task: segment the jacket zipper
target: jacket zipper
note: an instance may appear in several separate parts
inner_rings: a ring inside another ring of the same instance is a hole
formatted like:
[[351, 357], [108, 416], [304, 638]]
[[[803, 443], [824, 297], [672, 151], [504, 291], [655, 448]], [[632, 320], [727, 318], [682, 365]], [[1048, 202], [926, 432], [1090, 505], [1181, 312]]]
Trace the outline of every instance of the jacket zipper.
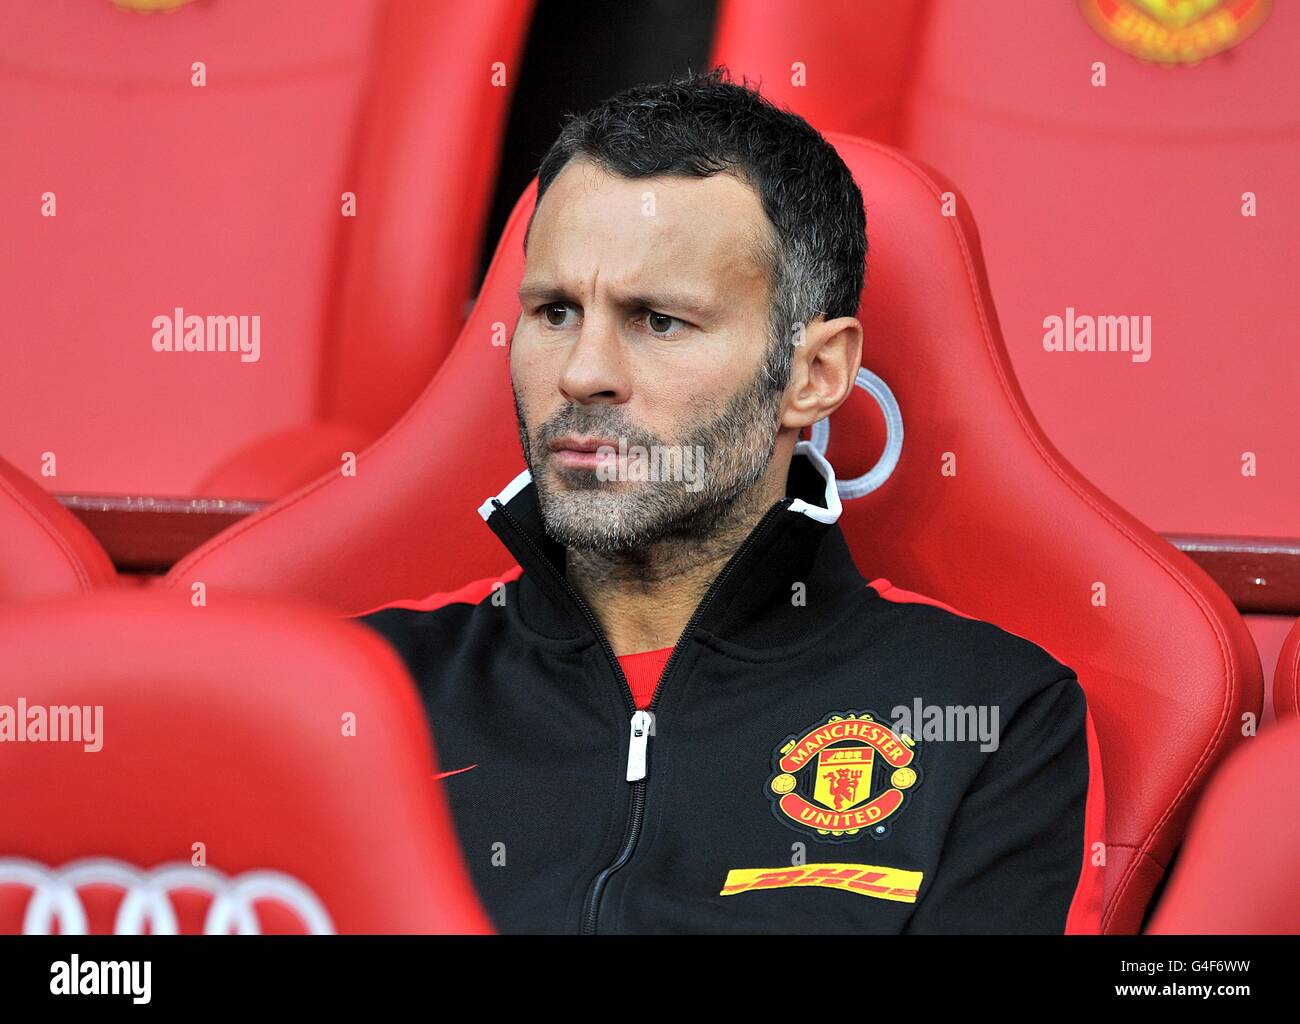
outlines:
[[599, 622], [583, 598], [502, 503], [494, 502], [496, 508], [542, 563], [561, 584], [584, 616], [590, 628], [599, 641], [623, 693], [630, 718], [630, 732], [627, 780], [633, 787], [631, 807], [622, 845], [615, 859], [596, 876], [585, 901], [580, 934], [595, 934], [604, 890], [609, 878], [627, 863], [635, 849], [642, 829], [646, 800], [649, 738], [654, 727], [654, 712], [675, 668], [679, 655], [691, 638], [704, 611], [744, 554], [760, 537], [787, 501], [783, 498], [770, 508], [712, 582], [673, 648], [647, 710], [638, 709], [625, 675]]

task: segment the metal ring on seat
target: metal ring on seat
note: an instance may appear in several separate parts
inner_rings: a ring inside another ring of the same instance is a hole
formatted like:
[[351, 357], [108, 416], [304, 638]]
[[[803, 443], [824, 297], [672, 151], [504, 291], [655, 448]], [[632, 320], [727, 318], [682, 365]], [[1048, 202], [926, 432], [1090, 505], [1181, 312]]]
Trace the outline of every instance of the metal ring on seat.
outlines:
[[[885, 448], [875, 465], [866, 473], [856, 478], [838, 481], [838, 491], [842, 499], [860, 498], [879, 488], [892, 475], [901, 455], [904, 433], [901, 409], [895, 396], [883, 379], [865, 368], [859, 368], [854, 385], [862, 388], [875, 400], [883, 415], [887, 432]], [[828, 416], [813, 424], [810, 442], [824, 455], [830, 439], [830, 424]]]

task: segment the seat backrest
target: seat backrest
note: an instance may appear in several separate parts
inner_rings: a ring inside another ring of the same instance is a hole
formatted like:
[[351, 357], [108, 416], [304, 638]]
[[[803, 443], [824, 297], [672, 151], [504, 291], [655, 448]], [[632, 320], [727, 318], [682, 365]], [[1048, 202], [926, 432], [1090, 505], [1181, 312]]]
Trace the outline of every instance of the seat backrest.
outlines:
[[1300, 857], [1300, 788], [1294, 784], [1300, 760], [1300, 722], [1290, 720], [1265, 730], [1244, 745], [1218, 771], [1196, 809], [1189, 833], [1147, 932], [1153, 934], [1300, 934], [1300, 886], [1296, 886], [1296, 872]]
[[[216, 466], [239, 478], [227, 460], [264, 438], [317, 421], [333, 422], [373, 438], [402, 414], [446, 353], [445, 326], [462, 323], [473, 285], [502, 126], [532, 0], [491, 0], [473, 5], [397, 0], [361, 4], [343, 0], [214, 0], [152, 15], [108, 4], [5, 4], [0, 11], [0, 112], [6, 156], [0, 163], [0, 278], [7, 282], [0, 354], [7, 401], [0, 403], [0, 454], [33, 475], [46, 451], [56, 454], [58, 475], [39, 482], [60, 492], [190, 495]], [[154, 351], [155, 317], [175, 322], [188, 317], [242, 317], [249, 353]]]
[[[897, 145], [903, 132], [902, 114], [923, 7], [917, 0], [720, 0], [710, 64], [726, 64], [739, 77], [761, 84], [761, 91], [772, 101], [799, 113], [822, 131], [841, 131]], [[846, 45], [852, 43], [853, 59], [844, 59]]]
[[[1295, 429], [1297, 362], [1294, 340], [1280, 325], [1300, 320], [1300, 295], [1294, 285], [1294, 240], [1300, 232], [1300, 206], [1290, 201], [1300, 157], [1293, 125], [1300, 100], [1300, 4], [1275, 3], [1253, 34], [1223, 53], [1175, 68], [1143, 62], [1097, 35], [1077, 3], [1045, 4], [1029, 0], [984, 4], [935, 0], [920, 47], [903, 146], [957, 181], [980, 215], [994, 294], [1017, 375], [1047, 433], [1079, 470], [1158, 532], [1300, 537], [1300, 432]], [[1089, 317], [1150, 317], [1149, 359], [1137, 363], [1132, 352], [1046, 351], [1049, 316], [1083, 340]], [[1105, 86], [1095, 85], [1094, 61], [1105, 64]]]
[[[1262, 697], [1259, 662], [1244, 626], [1225, 596], [1200, 569], [1086, 482], [1046, 440], [1025, 404], [1001, 341], [970, 213], [959, 196], [955, 216], [944, 216], [950, 184], [890, 148], [834, 133], [829, 135], [865, 193], [870, 253], [861, 314], [865, 330], [864, 365], [885, 380], [900, 405], [906, 433], [900, 460], [888, 482], [865, 497], [846, 502], [842, 524], [862, 573], [932, 597], [1034, 640], [1077, 671], [1091, 702], [1104, 756], [1108, 821], [1107, 928], [1133, 931], [1184, 826], [1187, 806], [1215, 762], [1238, 738], [1241, 713], [1259, 713]], [[522, 469], [505, 344], [520, 313], [515, 293], [523, 270], [522, 238], [535, 195], [535, 182], [515, 206], [476, 307], [444, 367], [403, 420], [359, 458], [356, 475], [326, 477], [212, 540], [173, 568], [166, 585], [183, 591], [201, 580], [211, 595], [246, 589], [315, 599], [338, 611], [359, 612], [398, 598], [423, 596], [506, 570], [512, 560], [478, 516], [477, 507]], [[863, 392], [832, 417], [828, 453], [842, 480], [867, 473], [881, 448], [881, 414]]]
[[366, 430], [372, 438], [391, 426], [419, 395], [452, 346], [471, 307], [509, 105], [535, 0], [487, 0], [470, 4], [421, 0], [389, 0], [380, 16], [364, 122], [355, 142], [354, 163], [365, 211], [346, 224], [342, 241], [338, 305], [329, 309], [328, 372], [324, 401], [327, 418]]
[[0, 932], [75, 929], [135, 931], [146, 916], [152, 930], [399, 932], [482, 932], [488, 927], [468, 878], [431, 755], [427, 725], [416, 690], [395, 654], [371, 632], [310, 610], [254, 599], [196, 607], [174, 595], [125, 593], [13, 605], [0, 620], [0, 729], [25, 729], [21, 742], [0, 742]]
[[34, 481], [0, 458], [0, 602], [38, 598], [68, 596], [116, 586], [117, 574], [105, 550], [84, 524]]

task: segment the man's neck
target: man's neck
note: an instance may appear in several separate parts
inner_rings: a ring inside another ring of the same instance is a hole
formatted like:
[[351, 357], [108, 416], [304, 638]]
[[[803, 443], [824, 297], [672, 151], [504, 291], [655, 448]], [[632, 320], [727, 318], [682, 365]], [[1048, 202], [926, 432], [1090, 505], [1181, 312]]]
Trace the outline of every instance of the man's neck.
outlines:
[[566, 576], [593, 610], [617, 656], [674, 646], [713, 581], [770, 507], [784, 495], [784, 479], [775, 487], [766, 477], [737, 501], [707, 538], [668, 538], [640, 549], [614, 553], [567, 550]]

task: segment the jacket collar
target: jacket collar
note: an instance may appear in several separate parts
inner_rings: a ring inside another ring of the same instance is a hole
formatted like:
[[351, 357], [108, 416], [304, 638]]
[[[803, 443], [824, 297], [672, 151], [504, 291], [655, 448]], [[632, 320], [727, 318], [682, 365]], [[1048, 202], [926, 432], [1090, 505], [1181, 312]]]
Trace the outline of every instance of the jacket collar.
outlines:
[[[838, 524], [842, 509], [833, 467], [809, 441], [798, 442], [791, 462], [786, 495], [769, 509], [717, 577], [698, 615], [696, 634], [704, 632], [747, 648], [783, 647], [812, 631], [824, 615], [830, 615], [847, 592], [865, 587]], [[597, 627], [574, 588], [565, 580], [566, 549], [545, 534], [531, 473], [526, 470], [478, 508], [481, 516], [523, 568], [519, 594], [519, 612], [526, 625], [547, 637], [567, 639], [588, 635], [595, 641]]]

